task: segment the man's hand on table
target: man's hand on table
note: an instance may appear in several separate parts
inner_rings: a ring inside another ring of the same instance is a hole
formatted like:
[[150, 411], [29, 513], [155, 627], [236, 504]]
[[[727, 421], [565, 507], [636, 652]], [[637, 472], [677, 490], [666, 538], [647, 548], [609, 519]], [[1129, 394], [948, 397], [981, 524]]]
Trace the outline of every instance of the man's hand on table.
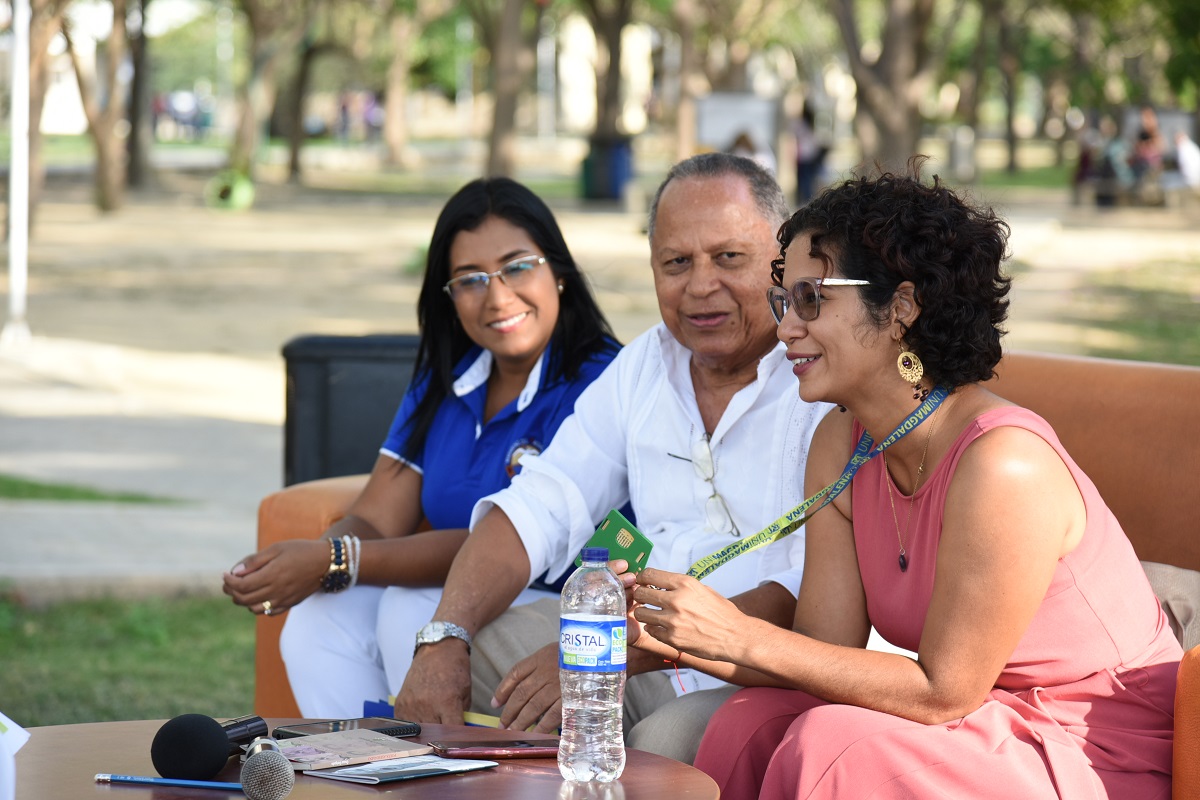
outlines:
[[401, 689], [395, 698], [394, 713], [395, 718], [427, 723], [462, 725], [464, 720], [463, 713], [470, 708], [471, 680], [469, 653], [465, 642], [452, 636], [441, 641], [424, 645], [418, 649]]
[[497, 687], [492, 702], [493, 707], [504, 707], [500, 717], [501, 727], [517, 730], [528, 730], [532, 725], [534, 731], [552, 733], [561, 725], [562, 701], [559, 674], [559, 659], [558, 642], [545, 646], [513, 666]]

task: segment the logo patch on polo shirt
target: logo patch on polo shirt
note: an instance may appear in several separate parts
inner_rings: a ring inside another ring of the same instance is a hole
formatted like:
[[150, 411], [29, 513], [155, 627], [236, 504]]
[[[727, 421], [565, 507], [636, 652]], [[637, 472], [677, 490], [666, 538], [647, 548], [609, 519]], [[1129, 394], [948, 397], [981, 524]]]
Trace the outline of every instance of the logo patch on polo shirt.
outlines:
[[510, 448], [506, 460], [506, 473], [510, 479], [520, 472], [520, 468], [519, 459], [526, 454], [538, 455], [542, 450], [542, 445], [534, 439], [523, 438], [514, 443]]

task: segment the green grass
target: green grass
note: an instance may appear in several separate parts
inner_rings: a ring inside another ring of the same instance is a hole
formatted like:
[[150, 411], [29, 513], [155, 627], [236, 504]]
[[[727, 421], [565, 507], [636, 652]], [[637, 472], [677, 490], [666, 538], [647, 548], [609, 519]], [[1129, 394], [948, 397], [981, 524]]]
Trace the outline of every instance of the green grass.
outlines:
[[51, 484], [0, 474], [0, 499], [11, 500], [86, 501], [162, 504], [174, 503], [179, 501], [130, 492], [108, 492], [87, 487], [68, 484]]
[[[71, 164], [90, 161], [94, 156], [94, 146], [90, 138], [86, 136], [60, 135], [48, 135], [42, 137], [42, 157], [45, 165]], [[4, 131], [0, 136], [0, 160], [6, 162], [10, 161], [11, 139], [7, 125], [4, 125]]]
[[[1052, 320], [1077, 331], [1079, 354], [1090, 356], [1193, 366], [1200, 366], [1200, 260], [1165, 260], [1140, 265], [1136, 268], [1097, 271], [1083, 274], [1069, 292], [1064, 292]], [[1020, 278], [1030, 273], [1029, 264], [1014, 259], [1006, 265], [1010, 275]]]
[[1116, 344], [1091, 346], [1089, 354], [1096, 356], [1200, 366], [1200, 261], [1182, 262], [1171, 261], [1148, 264], [1135, 271], [1112, 271], [1091, 275], [1063, 314], [1063, 319], [1079, 326], [1115, 334]]
[[253, 691], [254, 617], [224, 597], [186, 597], [139, 601], [101, 600], [59, 603], [44, 609], [30, 609], [0, 599], [0, 652], [4, 656], [0, 674], [0, 709], [22, 727], [97, 721], [170, 718], [182, 713], [201, 713], [220, 719], [251, 713]]
[[428, 254], [428, 245], [423, 244], [412, 250], [409, 256], [401, 263], [401, 271], [403, 275], [417, 277], [423, 276], [427, 264]]
[[1060, 166], [1040, 166], [1021, 169], [1015, 173], [1011, 173], [1004, 169], [983, 170], [979, 174], [979, 185], [984, 188], [993, 189], [1010, 188], [1065, 189], [1071, 186], [1074, 167], [1070, 162]]
[[[436, 174], [395, 169], [381, 169], [376, 171], [342, 172], [309, 170], [305, 174], [305, 186], [312, 188], [372, 194], [391, 194], [440, 198], [450, 196], [466, 182], [465, 176], [458, 174]], [[518, 178], [540, 197], [548, 201], [577, 199], [581, 196], [580, 181], [574, 177], [540, 177]], [[259, 169], [264, 173], [270, 173], [269, 169]], [[277, 175], [282, 175], [281, 170], [276, 170]]]

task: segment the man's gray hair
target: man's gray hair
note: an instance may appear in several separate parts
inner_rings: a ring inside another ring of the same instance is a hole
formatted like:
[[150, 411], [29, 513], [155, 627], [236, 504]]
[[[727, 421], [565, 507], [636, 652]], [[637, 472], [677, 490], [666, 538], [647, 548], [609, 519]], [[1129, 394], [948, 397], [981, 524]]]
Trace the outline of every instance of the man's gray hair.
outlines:
[[756, 162], [750, 159], [726, 153], [714, 152], [693, 156], [674, 165], [658, 188], [649, 209], [648, 234], [653, 239], [659, 203], [667, 185], [674, 180], [701, 178], [718, 178], [730, 175], [743, 177], [747, 182], [758, 208], [763, 217], [770, 222], [773, 228], [778, 229], [791, 215], [784, 193], [773, 176]]

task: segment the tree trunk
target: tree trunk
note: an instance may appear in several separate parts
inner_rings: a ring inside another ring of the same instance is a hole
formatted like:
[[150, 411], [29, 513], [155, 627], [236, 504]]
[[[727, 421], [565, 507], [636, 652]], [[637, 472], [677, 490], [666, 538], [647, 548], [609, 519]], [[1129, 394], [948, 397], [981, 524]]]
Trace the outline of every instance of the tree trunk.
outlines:
[[[29, 154], [28, 224], [32, 233], [37, 208], [44, 187], [45, 169], [42, 159], [42, 137], [40, 126], [49, 79], [49, 44], [60, 31], [65, 10], [70, 0], [34, 0], [31, 8], [30, 33], [30, 79]], [[7, 210], [6, 218], [11, 220], [11, 210]]]
[[119, 84], [118, 77], [126, 51], [127, 0], [112, 0], [113, 20], [105, 55], [104, 90], [107, 94], [106, 102], [101, 104], [100, 97], [101, 87], [86, 66], [82, 64], [72, 40], [68, 26], [63, 25], [63, 33], [75, 71], [84, 111], [92, 137], [96, 159], [94, 179], [95, 203], [102, 212], [108, 213], [119, 209], [123, 201], [126, 170], [124, 161], [125, 143], [116, 130], [119, 122], [124, 119], [126, 87]]
[[[858, 93], [858, 132], [864, 160], [875, 161], [886, 169], [902, 170], [917, 150], [922, 124], [919, 103], [928, 90], [944, 57], [946, 37], [936, 47], [930, 36], [934, 7], [934, 0], [887, 0], [879, 58], [870, 65], [863, 58], [860, 32], [854, 0], [830, 0], [843, 40]], [[956, 21], [964, 6], [960, 1], [956, 6], [951, 18]]]
[[276, 71], [280, 55], [297, 45], [315, 9], [312, 0], [238, 0], [249, 26], [251, 63], [248, 79], [236, 92], [237, 121], [229, 158], [229, 169], [252, 179], [259, 144], [276, 99], [277, 85]]
[[971, 56], [971, 78], [969, 86], [964, 89], [959, 101], [958, 110], [962, 117], [965, 125], [974, 131], [978, 130], [980, 101], [984, 95], [987, 84], [986, 78], [990, 51], [990, 34], [994, 29], [998, 13], [1000, 0], [984, 0], [981, 4], [981, 16], [975, 48]]
[[410, 53], [416, 30], [413, 17], [401, 12], [393, 12], [389, 27], [392, 50], [392, 56], [387, 72], [383, 133], [386, 152], [386, 163], [395, 166], [407, 166], [410, 160], [407, 151], [409, 139], [406, 110], [411, 63]]
[[238, 118], [229, 159], [229, 169], [252, 178], [262, 132], [276, 96], [276, 52], [261, 41], [253, 41], [252, 46], [253, 55], [250, 75], [246, 82], [236, 93], [236, 102]]
[[1093, 35], [1093, 20], [1091, 16], [1083, 13], [1072, 14], [1072, 32], [1071, 75], [1074, 80], [1069, 92], [1078, 107], [1096, 109], [1102, 105], [1102, 98], [1094, 89], [1094, 84], [1086, 78], [1093, 60], [1090, 45]]
[[685, 159], [695, 154], [697, 137], [697, 103], [694, 89], [695, 75], [697, 68], [697, 55], [695, 51], [695, 18], [696, 10], [693, 0], [677, 0], [673, 8], [676, 29], [680, 38], [679, 86], [680, 90], [676, 124], [677, 139], [676, 144], [676, 161]]
[[[1063, 166], [1066, 161], [1065, 147], [1067, 139], [1066, 113], [1070, 102], [1069, 90], [1063, 75], [1056, 70], [1049, 81], [1043, 97], [1043, 132], [1054, 140], [1054, 163], [1057, 168]], [[1055, 123], [1052, 129], [1051, 122]]]
[[622, 32], [630, 20], [631, 8], [629, 0], [616, 0], [610, 9], [603, 7], [601, 0], [589, 0], [586, 6], [590, 12], [592, 27], [602, 50], [596, 64], [597, 116], [594, 140], [604, 142], [616, 141], [620, 136], [619, 123], [622, 110], [621, 88]]
[[752, 53], [751, 49], [746, 42], [734, 39], [727, 44], [727, 63], [723, 80], [723, 86], [727, 91], [738, 92], [748, 92], [750, 88], [748, 63]]
[[1001, 8], [999, 24], [999, 60], [1000, 70], [1004, 80], [1004, 93], [1006, 129], [1005, 135], [1007, 154], [1006, 171], [1015, 174], [1018, 170], [1018, 144], [1016, 126], [1016, 114], [1020, 68], [1016, 39], [1016, 26], [1008, 10]]
[[133, 70], [130, 92], [129, 113], [130, 128], [127, 143], [127, 184], [131, 187], [143, 187], [155, 180], [150, 158], [150, 149], [155, 141], [150, 111], [151, 99], [150, 61], [148, 57], [149, 40], [145, 32], [145, 19], [151, 0], [137, 0], [138, 14], [140, 21], [136, 32], [128, 39]]
[[288, 121], [287, 137], [289, 154], [287, 181], [292, 184], [299, 184], [301, 180], [301, 150], [306, 137], [304, 118], [305, 101], [311, 76], [313, 62], [319, 53], [319, 47], [307, 41], [302, 48], [291, 92], [287, 97], [289, 105], [287, 113]]
[[[855, 117], [855, 129], [861, 150], [862, 161], [869, 163], [881, 158], [882, 142], [883, 135], [880, 130], [875, 116], [869, 112], [865, 105], [860, 103], [856, 106]], [[913, 145], [915, 149], [915, 140]]]
[[95, 142], [97, 157], [95, 181], [96, 203], [98, 208], [105, 213], [116, 211], [122, 206], [125, 194], [127, 169], [125, 160], [126, 154], [125, 141], [110, 130], [106, 135], [96, 137]]
[[523, 38], [521, 34], [521, 19], [525, 0], [504, 0], [504, 7], [499, 23], [495, 46], [492, 51], [493, 75], [493, 118], [488, 147], [487, 176], [509, 176], [513, 173], [515, 162], [515, 119], [518, 96], [522, 82], [520, 63], [520, 53], [523, 46]]
[[39, 60], [35, 55], [34, 63], [31, 67], [29, 147], [29, 209], [28, 213], [30, 230], [32, 234], [33, 220], [45, 183], [45, 166], [41, 155], [43, 139], [40, 129], [40, 122], [44, 109], [46, 92], [48, 85], [48, 59], [43, 58]]

